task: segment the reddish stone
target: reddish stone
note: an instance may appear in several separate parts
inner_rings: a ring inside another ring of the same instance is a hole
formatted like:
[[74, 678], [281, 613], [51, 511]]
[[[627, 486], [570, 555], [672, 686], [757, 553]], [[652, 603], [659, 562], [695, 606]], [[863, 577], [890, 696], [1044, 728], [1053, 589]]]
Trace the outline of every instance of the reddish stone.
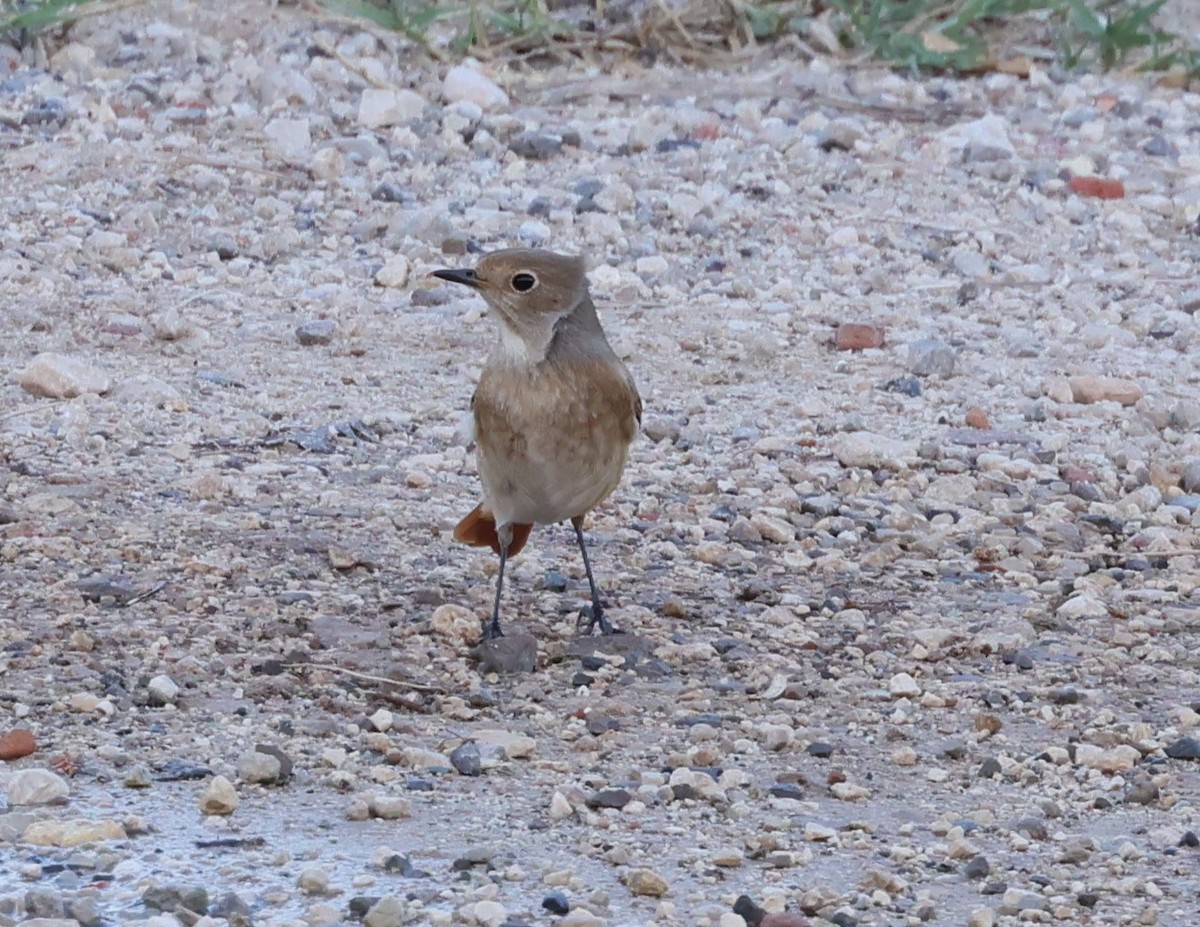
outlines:
[[967, 425], [972, 428], [983, 430], [990, 427], [989, 419], [985, 411], [978, 407], [973, 407], [967, 411], [965, 419]]
[[16, 729], [0, 736], [0, 761], [12, 761], [29, 755], [35, 752], [37, 748], [36, 742], [31, 732], [25, 729]]
[[837, 329], [835, 339], [835, 346], [838, 350], [851, 351], [857, 351], [881, 347], [884, 342], [884, 332], [882, 327], [869, 324], [855, 323], [841, 323]]
[[796, 912], [785, 912], [768, 913], [759, 923], [759, 927], [811, 927], [811, 921]]
[[1123, 199], [1126, 191], [1121, 180], [1084, 176], [1070, 178], [1069, 187], [1080, 196], [1104, 199]]

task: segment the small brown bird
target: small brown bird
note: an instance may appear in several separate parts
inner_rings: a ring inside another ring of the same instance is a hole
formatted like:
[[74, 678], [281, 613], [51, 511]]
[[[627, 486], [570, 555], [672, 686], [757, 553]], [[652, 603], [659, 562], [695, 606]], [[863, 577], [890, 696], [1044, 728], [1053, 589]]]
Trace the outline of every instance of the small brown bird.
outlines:
[[489, 546], [500, 555], [500, 565], [491, 620], [484, 636], [488, 639], [502, 635], [499, 616], [505, 563], [524, 547], [533, 525], [572, 521], [591, 593], [588, 634], [598, 626], [605, 635], [616, 631], [607, 621], [589, 561], [582, 528], [585, 514], [606, 499], [618, 486], [630, 446], [641, 424], [642, 403], [629, 372], [608, 343], [589, 294], [584, 260], [543, 250], [511, 249], [484, 254], [473, 269], [436, 270], [432, 275], [479, 291], [497, 321], [499, 338], [483, 369], [471, 405], [478, 468], [485, 499], [455, 527], [454, 538], [471, 546]]

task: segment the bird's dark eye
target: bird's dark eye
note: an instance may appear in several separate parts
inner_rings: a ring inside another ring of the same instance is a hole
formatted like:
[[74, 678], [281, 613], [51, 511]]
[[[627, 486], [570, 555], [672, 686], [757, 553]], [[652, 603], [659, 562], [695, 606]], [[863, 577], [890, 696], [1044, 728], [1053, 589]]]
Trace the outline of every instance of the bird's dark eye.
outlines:
[[528, 292], [538, 285], [538, 279], [532, 273], [522, 272], [514, 275], [511, 280], [511, 285], [514, 290], [518, 292]]

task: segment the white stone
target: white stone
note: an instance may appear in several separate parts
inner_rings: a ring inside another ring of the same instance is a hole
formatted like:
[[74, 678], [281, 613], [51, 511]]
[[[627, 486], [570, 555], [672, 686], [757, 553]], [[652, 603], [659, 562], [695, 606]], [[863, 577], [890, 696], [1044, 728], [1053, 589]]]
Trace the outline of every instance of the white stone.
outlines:
[[858, 431], [839, 435], [831, 442], [833, 454], [844, 467], [903, 469], [917, 460], [917, 449], [913, 443], [890, 438], [866, 431]]
[[572, 815], [573, 810], [567, 798], [559, 791], [555, 791], [552, 797], [550, 805], [550, 815], [553, 820], [562, 820]]
[[961, 158], [968, 161], [990, 161], [1011, 158], [1016, 151], [1008, 136], [1006, 119], [994, 113], [990, 113], [978, 119], [951, 127], [940, 134], [939, 141], [944, 151], [948, 156]]
[[448, 103], [468, 102], [476, 104], [484, 111], [507, 108], [510, 102], [508, 94], [489, 78], [480, 71], [478, 63], [470, 60], [451, 68], [447, 73], [442, 86], [443, 95]]
[[1078, 594], [1064, 601], [1056, 610], [1058, 617], [1075, 619], [1080, 618], [1102, 618], [1108, 616], [1108, 609], [1104, 603], [1093, 597], [1085, 594]]
[[895, 698], [915, 698], [921, 695], [922, 689], [911, 675], [905, 672], [901, 672], [894, 675], [889, 681], [889, 693]]
[[151, 679], [148, 684], [148, 693], [152, 704], [165, 705], [174, 703], [180, 692], [179, 686], [166, 674], [159, 674]]
[[1092, 744], [1080, 743], [1075, 748], [1075, 764], [1099, 770], [1109, 774], [1134, 768], [1141, 761], [1141, 753], [1135, 747], [1125, 744], [1110, 748], [1103, 748]]
[[408, 922], [408, 907], [404, 900], [395, 896], [384, 896], [369, 909], [363, 919], [364, 927], [400, 927]]
[[244, 782], [253, 783], [272, 783], [278, 781], [283, 767], [278, 757], [257, 751], [246, 751], [239, 756], [236, 764], [239, 778]]
[[210, 781], [200, 797], [199, 803], [200, 809], [204, 814], [213, 815], [228, 815], [233, 813], [238, 807], [240, 800], [236, 790], [230, 781], [225, 776], [216, 776]]
[[375, 281], [378, 285], [389, 288], [403, 288], [408, 282], [411, 271], [411, 264], [407, 257], [401, 254], [396, 254], [391, 257], [386, 264], [376, 272]]
[[68, 783], [61, 777], [48, 769], [30, 768], [20, 770], [10, 776], [3, 789], [11, 805], [41, 805], [62, 802], [68, 798], [70, 791]]
[[179, 401], [182, 395], [176, 388], [150, 374], [140, 373], [122, 380], [112, 389], [112, 398], [125, 402], [138, 403], [160, 406]]
[[111, 380], [107, 373], [85, 360], [74, 356], [47, 352], [36, 355], [19, 376], [19, 385], [27, 392], [35, 396], [58, 399], [73, 398], [86, 393], [103, 394], [110, 390]]
[[794, 527], [784, 520], [759, 513], [754, 515], [750, 519], [750, 523], [760, 534], [766, 540], [781, 544], [789, 543], [795, 540], [796, 533]]
[[273, 152], [283, 158], [291, 158], [308, 154], [312, 143], [308, 118], [294, 118], [276, 117], [267, 123], [263, 130]]
[[483, 900], [475, 904], [472, 912], [476, 922], [483, 927], [500, 927], [507, 918], [507, 912], [504, 906], [493, 900]]
[[479, 744], [496, 744], [502, 748], [506, 757], [510, 759], [528, 758], [533, 754], [536, 748], [536, 740], [526, 735], [500, 730], [483, 730], [475, 733], [472, 738]]
[[328, 893], [330, 882], [328, 875], [323, 871], [315, 867], [309, 867], [302, 870], [297, 880], [297, 885], [304, 893], [312, 895], [322, 895]]
[[370, 716], [369, 720], [374, 729], [379, 732], [386, 732], [392, 728], [394, 720], [394, 715], [390, 710], [381, 707], [374, 713]]
[[422, 114], [427, 101], [419, 94], [409, 89], [369, 88], [364, 90], [360, 100], [358, 120], [363, 127], [372, 129], [408, 123]]

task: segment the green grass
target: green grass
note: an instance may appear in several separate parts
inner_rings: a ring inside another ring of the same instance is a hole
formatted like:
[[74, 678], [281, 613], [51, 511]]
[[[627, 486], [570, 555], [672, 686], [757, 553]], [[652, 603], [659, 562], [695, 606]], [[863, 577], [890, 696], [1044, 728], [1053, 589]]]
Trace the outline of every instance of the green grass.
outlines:
[[[1114, 69], [1175, 70], [1200, 78], [1200, 46], [1158, 25], [1157, 19], [1168, 0], [753, 0], [651, 0], [636, 21], [613, 13], [605, 0], [425, 0], [315, 0], [328, 13], [365, 21], [405, 36], [436, 54], [574, 53], [603, 48], [672, 55], [688, 61], [790, 37], [827, 52], [832, 43], [842, 52], [917, 71], [976, 72], [1019, 57], [1012, 47], [1024, 49], [1042, 63], [1055, 62], [1064, 68], [1106, 71]], [[104, 0], [0, 0], [0, 33], [24, 38], [56, 29], [112, 5]]]
[[99, 6], [94, 0], [4, 0], [0, 0], [0, 33], [23, 33], [32, 35], [70, 24], [87, 15], [90, 7]]
[[1189, 45], [1183, 37], [1156, 26], [1155, 19], [1168, 0], [965, 0], [953, 3], [937, 0], [832, 0], [833, 5], [845, 18], [846, 29], [840, 35], [847, 46], [866, 48], [880, 59], [915, 69], [979, 70], [994, 62], [996, 38], [1015, 23], [1028, 23], [1045, 49], [1055, 53], [1059, 64], [1068, 69], [1086, 68], [1104, 71], [1134, 65], [1151, 71], [1182, 67], [1191, 74], [1200, 73], [1200, 49]]

